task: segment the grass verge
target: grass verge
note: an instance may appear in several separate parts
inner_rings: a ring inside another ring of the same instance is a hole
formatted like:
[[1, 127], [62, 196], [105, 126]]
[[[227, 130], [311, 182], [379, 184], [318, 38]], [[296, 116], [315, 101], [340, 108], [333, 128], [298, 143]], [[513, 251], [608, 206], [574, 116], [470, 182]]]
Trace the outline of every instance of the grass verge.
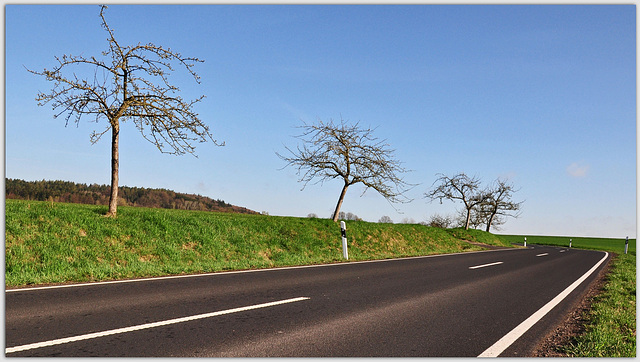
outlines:
[[[611, 262], [611, 267], [601, 294], [594, 298], [588, 315], [583, 316], [587, 321], [585, 325], [585, 332], [571, 339], [568, 345], [560, 347], [558, 350], [572, 357], [636, 357], [636, 239], [629, 239], [628, 254], [624, 254], [625, 240], [621, 239], [566, 237], [526, 236], [529, 243], [569, 247], [569, 239], [572, 239], [572, 247], [586, 249], [591, 249], [608, 251], [616, 254]], [[507, 235], [501, 235], [504, 240], [521, 243], [525, 236]]]
[[[10, 287], [55, 283], [97, 281], [142, 277], [338, 262], [342, 261], [340, 225], [326, 219], [318, 219], [127, 207], [119, 207], [118, 218], [105, 218], [106, 206], [72, 204], [19, 200], [6, 200], [5, 286]], [[499, 245], [508, 245], [504, 240], [489, 233], [475, 232], [457, 236], [460, 232], [407, 224], [383, 224], [347, 221], [347, 232], [349, 247], [349, 260], [367, 260], [481, 250], [482, 248], [463, 241], [467, 240]]]
[[595, 298], [589, 315], [585, 333], [574, 338], [569, 345], [563, 348], [564, 352], [573, 357], [636, 357], [636, 255], [623, 254], [617, 256], [613, 261], [611, 271], [601, 294]]

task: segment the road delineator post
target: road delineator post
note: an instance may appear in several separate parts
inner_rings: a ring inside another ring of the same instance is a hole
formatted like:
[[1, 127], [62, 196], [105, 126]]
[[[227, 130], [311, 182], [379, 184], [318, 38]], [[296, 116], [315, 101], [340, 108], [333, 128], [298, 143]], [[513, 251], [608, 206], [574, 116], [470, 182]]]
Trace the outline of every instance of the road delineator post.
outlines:
[[569, 248], [573, 247], [572, 246], [572, 239], [570, 239]]
[[629, 237], [627, 235], [625, 243], [625, 254], [629, 253], [628, 252]]
[[526, 244], [526, 237], [524, 237], [524, 247], [528, 246]]
[[346, 226], [344, 221], [342, 221], [340, 222], [342, 238], [342, 243], [343, 255], [344, 259], [348, 259], [347, 241], [346, 232]]

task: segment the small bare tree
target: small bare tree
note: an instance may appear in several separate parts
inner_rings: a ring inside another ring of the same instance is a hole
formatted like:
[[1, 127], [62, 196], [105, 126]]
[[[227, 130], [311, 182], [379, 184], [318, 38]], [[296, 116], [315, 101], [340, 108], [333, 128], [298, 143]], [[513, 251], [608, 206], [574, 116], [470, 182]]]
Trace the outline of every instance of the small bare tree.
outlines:
[[[100, 15], [102, 26], [107, 31], [109, 48], [102, 53], [103, 58], [67, 55], [56, 57], [58, 64], [51, 70], [45, 69], [41, 72], [29, 70], [32, 74], [41, 75], [55, 84], [49, 93], [39, 92], [36, 99], [41, 106], [51, 102], [53, 109], [58, 111], [55, 117], [66, 114], [66, 126], [72, 117], [77, 125], [83, 116], [91, 117], [96, 123], [105, 118], [109, 125], [102, 131], [92, 133], [90, 141], [94, 144], [111, 129], [112, 138], [111, 159], [111, 189], [108, 216], [116, 217], [118, 197], [119, 143], [120, 122], [132, 120], [145, 139], [156, 145], [160, 152], [174, 154], [192, 153], [195, 157], [193, 142], [205, 142], [209, 140], [216, 144], [207, 127], [193, 110], [193, 106], [203, 99], [204, 95], [192, 101], [186, 101], [176, 94], [180, 89], [170, 83], [168, 77], [174, 70], [173, 65], [177, 64], [184, 67], [199, 84], [199, 77], [191, 68], [202, 59], [185, 57], [174, 51], [150, 43], [124, 47], [116, 41], [113, 30], [107, 24], [104, 14], [106, 6], [101, 6]], [[76, 74], [85, 74], [84, 79]]]
[[452, 201], [458, 200], [462, 201], [465, 208], [465, 219], [464, 226], [465, 230], [469, 228], [473, 209], [484, 202], [489, 196], [486, 190], [480, 190], [480, 179], [476, 177], [468, 177], [464, 172], [451, 177], [442, 174], [438, 174], [439, 176], [434, 183], [439, 185], [424, 195], [431, 200], [439, 199], [441, 203], [444, 198]]
[[428, 221], [429, 222], [425, 222], [425, 225], [432, 227], [440, 228], [444, 229], [449, 228], [454, 224], [454, 221], [451, 216], [448, 215], [442, 216], [438, 214], [434, 214]]
[[338, 124], [334, 124], [332, 120], [327, 123], [320, 121], [316, 124], [302, 125], [303, 133], [296, 137], [302, 140], [302, 145], [293, 150], [285, 146], [291, 156], [284, 156], [276, 152], [281, 159], [287, 162], [287, 166], [297, 167], [297, 173], [300, 177], [299, 181], [304, 183], [303, 190], [313, 179], [317, 183], [332, 179], [340, 179], [344, 182], [335, 210], [332, 215], [334, 221], [338, 220], [339, 212], [348, 188], [352, 185], [360, 183], [366, 186], [363, 194], [370, 188], [374, 189], [390, 202], [410, 202], [404, 195], [410, 185], [403, 180], [400, 175], [407, 172], [394, 157], [394, 152], [384, 140], [380, 141], [374, 136], [371, 128], [360, 127], [358, 123], [349, 124], [343, 120]]
[[492, 226], [501, 225], [505, 223], [504, 217], [511, 217], [516, 218], [520, 216], [520, 209], [524, 201], [519, 202], [515, 202], [511, 200], [513, 193], [518, 191], [513, 185], [504, 180], [497, 179], [488, 191], [489, 196], [479, 207], [479, 214], [483, 217], [487, 233]]

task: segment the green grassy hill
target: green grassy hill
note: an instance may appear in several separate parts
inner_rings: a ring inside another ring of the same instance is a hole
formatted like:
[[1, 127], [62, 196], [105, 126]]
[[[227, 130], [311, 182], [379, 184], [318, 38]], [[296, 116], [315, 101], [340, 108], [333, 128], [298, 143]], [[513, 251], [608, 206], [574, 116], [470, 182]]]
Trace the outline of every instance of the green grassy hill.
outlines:
[[[36, 284], [93, 281], [152, 276], [338, 262], [342, 261], [341, 236], [339, 224], [327, 219], [319, 219], [144, 208], [120, 206], [117, 219], [103, 217], [106, 206], [19, 200], [6, 200], [6, 242], [5, 246], [6, 286], [10, 287]], [[447, 230], [411, 224], [381, 224], [358, 221], [346, 221], [350, 260], [364, 260], [481, 250], [480, 246], [469, 244], [466, 240], [504, 246], [510, 245], [500, 237], [479, 231]]]

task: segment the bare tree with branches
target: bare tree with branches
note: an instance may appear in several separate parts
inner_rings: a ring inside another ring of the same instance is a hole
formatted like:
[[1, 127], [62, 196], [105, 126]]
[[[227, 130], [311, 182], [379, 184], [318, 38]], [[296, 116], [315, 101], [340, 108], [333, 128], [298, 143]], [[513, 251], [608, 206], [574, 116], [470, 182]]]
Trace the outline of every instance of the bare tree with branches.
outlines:
[[285, 146], [290, 155], [286, 156], [276, 153], [282, 160], [287, 161], [287, 166], [297, 167], [297, 173], [300, 177], [299, 181], [304, 183], [303, 190], [312, 179], [319, 183], [332, 179], [340, 179], [344, 182], [333, 216], [334, 221], [338, 220], [339, 212], [348, 188], [352, 185], [361, 183], [366, 187], [363, 194], [370, 188], [375, 190], [390, 202], [406, 202], [411, 201], [403, 195], [411, 185], [405, 182], [400, 175], [407, 172], [394, 157], [394, 150], [389, 147], [385, 140], [380, 140], [373, 136], [373, 129], [360, 127], [359, 123], [349, 124], [343, 120], [338, 124], [334, 124], [332, 120], [326, 123], [320, 121], [316, 124], [300, 126], [303, 130], [302, 134], [296, 137], [302, 141], [302, 145], [298, 145], [295, 151]]
[[434, 183], [439, 185], [424, 195], [431, 200], [439, 199], [441, 203], [444, 198], [452, 201], [458, 200], [462, 201], [465, 208], [465, 220], [464, 225], [465, 229], [469, 228], [473, 209], [484, 202], [489, 196], [486, 190], [480, 190], [480, 180], [477, 176], [470, 177], [463, 173], [450, 177], [443, 174], [437, 174], [438, 178]]
[[517, 192], [513, 184], [509, 183], [505, 180], [497, 179], [489, 189], [488, 192], [489, 197], [480, 205], [478, 212], [485, 221], [486, 229], [487, 233], [492, 226], [501, 225], [505, 223], [504, 217], [511, 217], [516, 218], [520, 216], [520, 210], [524, 201], [519, 202], [515, 202], [511, 200], [514, 192]]
[[440, 228], [444, 229], [449, 228], [453, 225], [454, 225], [454, 220], [451, 216], [447, 215], [433, 214], [430, 219], [424, 223], [426, 225], [432, 227]]
[[[193, 142], [205, 142], [209, 140], [220, 146], [212, 137], [208, 128], [193, 110], [193, 106], [203, 99], [204, 95], [192, 101], [186, 101], [176, 94], [181, 90], [169, 82], [169, 75], [174, 71], [173, 64], [181, 65], [200, 84], [199, 77], [192, 69], [195, 64], [203, 61], [196, 58], [189, 58], [169, 49], [149, 43], [123, 47], [116, 41], [113, 30], [108, 26], [104, 13], [107, 7], [103, 5], [99, 10], [102, 26], [108, 34], [109, 49], [101, 53], [103, 58], [67, 55], [56, 57], [58, 64], [51, 70], [45, 69], [41, 72], [29, 70], [32, 74], [41, 75], [55, 84], [49, 93], [39, 92], [36, 99], [41, 106], [50, 103], [57, 112], [54, 117], [66, 115], [66, 126], [72, 118], [77, 125], [85, 115], [97, 123], [104, 118], [109, 123], [104, 130], [92, 133], [90, 141], [94, 144], [111, 129], [112, 138], [111, 157], [111, 189], [108, 216], [115, 217], [117, 212], [119, 168], [119, 142], [120, 122], [132, 120], [145, 139], [156, 145], [161, 152], [180, 155], [186, 153], [195, 155]], [[85, 73], [85, 78], [76, 76]]]

